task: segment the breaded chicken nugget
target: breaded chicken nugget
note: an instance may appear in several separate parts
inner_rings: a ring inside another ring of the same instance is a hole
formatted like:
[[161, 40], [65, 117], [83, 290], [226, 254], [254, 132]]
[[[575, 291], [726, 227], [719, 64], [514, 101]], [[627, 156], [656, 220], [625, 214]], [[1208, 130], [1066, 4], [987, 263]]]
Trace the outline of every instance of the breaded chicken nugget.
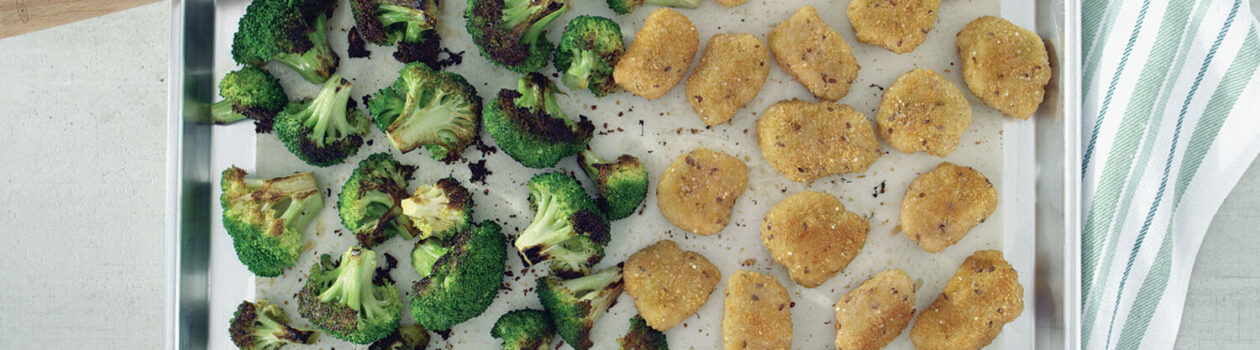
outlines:
[[940, 5], [940, 0], [851, 0], [847, 10], [850, 23], [854, 30], [858, 41], [868, 44], [878, 46], [899, 54], [910, 52], [923, 43], [937, 18], [937, 11]]
[[1010, 264], [1004, 260], [1002, 252], [994, 250], [984, 250], [975, 253], [966, 259], [935, 302], [921, 312], [910, 332], [910, 338], [918, 350], [960, 350], [979, 349], [991, 343], [1006, 323], [1015, 320], [1023, 310], [1023, 289], [1018, 280], [1018, 274]]
[[790, 349], [793, 336], [793, 326], [791, 316], [791, 300], [786, 290], [774, 277], [744, 270], [738, 270], [728, 278], [724, 294], [724, 310], [722, 322], [722, 333], [724, 348], [728, 350], [743, 349]]
[[728, 122], [736, 112], [755, 97], [763, 85], [769, 73], [769, 53], [758, 38], [749, 34], [717, 34], [710, 39], [695, 69], [687, 79], [686, 86], [687, 99], [695, 112], [700, 115], [706, 125], [712, 126]]
[[915, 313], [915, 284], [904, 271], [894, 269], [884, 271], [874, 276], [843, 296], [836, 304], [836, 348], [847, 350], [875, 350], [882, 349], [894, 340], [909, 324]]
[[880, 157], [879, 144], [869, 119], [849, 106], [827, 101], [812, 103], [794, 99], [776, 103], [768, 108], [757, 122], [757, 137], [762, 154], [769, 164], [790, 180], [808, 183], [818, 178], [834, 174], [863, 172]]
[[768, 43], [776, 59], [784, 70], [818, 98], [834, 101], [846, 96], [860, 68], [847, 42], [830, 26], [819, 17], [812, 6], [804, 6], [768, 34]]
[[657, 192], [658, 207], [664, 216], [676, 226], [686, 231], [704, 235], [711, 235], [720, 232], [729, 222], [735, 201], [742, 195], [747, 186], [749, 170], [743, 161], [733, 156], [706, 148], [698, 148], [675, 159], [666, 171], [661, 174], [658, 181]]
[[846, 209], [839, 199], [827, 193], [808, 191], [789, 196], [773, 207], [764, 217], [761, 227], [761, 238], [773, 259], [787, 269], [791, 278], [800, 285], [811, 288], [816, 287], [843, 270], [861, 250], [865, 243], [869, 229], [869, 224], [866, 219]]
[[632, 43], [614, 69], [613, 75], [616, 83], [627, 91], [650, 100], [661, 97], [683, 79], [698, 49], [699, 39], [695, 25], [685, 16], [677, 11], [663, 7], [651, 12]]
[[682, 251], [674, 241], [662, 240], [635, 253], [626, 260], [624, 267], [625, 292], [634, 299], [636, 308], [649, 326], [664, 332], [696, 313], [706, 302], [722, 276], [717, 267], [700, 254], [692, 251]]
[[1012, 117], [1027, 119], [1035, 112], [1043, 99], [1046, 85], [1052, 76], [1048, 55], [1043, 41], [1037, 34], [1027, 29], [1019, 27], [1004, 19], [990, 16], [983, 16], [969, 23], [956, 36], [957, 53], [962, 63], [962, 73], [968, 87], [982, 102]]
[[944, 77], [930, 70], [920, 68], [902, 74], [883, 94], [876, 117], [877, 127], [880, 137], [896, 150], [907, 153], [922, 151], [940, 157], [945, 157], [956, 148], [962, 135], [967, 129], [972, 119], [972, 112], [969, 104], [959, 89]]
[[958, 242], [973, 228], [983, 221], [996, 210], [998, 196], [993, 184], [980, 172], [970, 167], [958, 166], [948, 162], [943, 162], [935, 169], [916, 178], [908, 188], [902, 202], [900, 226], [903, 232], [928, 252], [938, 252]]
[[715, 0], [715, 2], [716, 2], [723, 6], [727, 8], [731, 8], [736, 7], [745, 3], [747, 1], [745, 0]]

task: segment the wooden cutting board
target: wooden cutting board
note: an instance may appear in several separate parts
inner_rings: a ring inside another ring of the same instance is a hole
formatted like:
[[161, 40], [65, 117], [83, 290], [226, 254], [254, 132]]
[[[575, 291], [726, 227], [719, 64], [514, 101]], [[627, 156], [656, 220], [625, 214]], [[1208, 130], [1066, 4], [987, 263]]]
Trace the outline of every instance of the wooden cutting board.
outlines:
[[0, 38], [31, 32], [81, 20], [96, 17], [141, 5], [153, 3], [160, 0], [0, 0]]

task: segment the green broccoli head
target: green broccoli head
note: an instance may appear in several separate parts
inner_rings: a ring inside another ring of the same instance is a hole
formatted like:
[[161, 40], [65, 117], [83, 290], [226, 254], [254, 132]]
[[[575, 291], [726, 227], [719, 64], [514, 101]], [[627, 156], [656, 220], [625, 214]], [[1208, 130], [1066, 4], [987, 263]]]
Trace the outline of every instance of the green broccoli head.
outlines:
[[337, 207], [343, 226], [353, 231], [360, 244], [366, 247], [371, 247], [399, 234], [409, 239], [419, 235], [419, 231], [403, 213], [401, 201], [407, 198], [406, 187], [416, 168], [396, 161], [387, 153], [376, 153], [361, 161], [343, 186], [339, 195]]
[[628, 333], [617, 340], [622, 350], [668, 350], [668, 344], [665, 335], [661, 332], [648, 326], [645, 321], [641, 316], [636, 315], [630, 322]]
[[560, 171], [535, 175], [528, 183], [530, 207], [536, 212], [533, 220], [515, 240], [514, 245], [527, 264], [535, 264], [545, 261], [551, 261], [551, 269], [556, 273], [566, 277], [586, 274], [592, 266], [600, 261], [604, 255], [603, 247], [609, 240], [608, 224], [596, 206], [575, 178]]
[[394, 147], [405, 153], [425, 145], [434, 159], [449, 162], [459, 159], [462, 150], [475, 141], [480, 125], [482, 101], [475, 89], [461, 76], [455, 73], [433, 70], [423, 63], [415, 62], [405, 65], [400, 72], [400, 76], [392, 85], [376, 92], [367, 104], [378, 128], [387, 134], [390, 142]]
[[311, 83], [320, 83], [330, 78], [338, 66], [339, 56], [329, 47], [326, 31], [326, 17], [336, 2], [328, 0], [300, 1], [279, 0], [256, 0], [249, 5], [240, 21], [232, 43], [232, 56], [236, 62], [247, 65], [260, 66], [270, 61], [277, 61], [291, 68]]
[[537, 294], [544, 308], [550, 313], [560, 335], [565, 341], [576, 349], [589, 349], [594, 345], [589, 336], [593, 325], [606, 311], [622, 292], [622, 267], [618, 265], [587, 276], [565, 280], [553, 275], [542, 277], [537, 281]]
[[288, 97], [283, 88], [275, 77], [263, 69], [252, 66], [247, 66], [241, 69], [230, 72], [223, 77], [218, 86], [220, 95], [224, 100], [211, 104], [211, 110], [212, 118], [216, 124], [228, 124], [247, 119], [255, 120], [256, 131], [260, 133], [266, 133], [271, 131], [275, 114], [284, 108], [288, 102]]
[[358, 247], [352, 247], [341, 255], [340, 261], [334, 264], [326, 254], [312, 266], [305, 285], [298, 294], [299, 312], [301, 316], [335, 338], [358, 344], [368, 344], [388, 336], [398, 328], [403, 305], [400, 294], [390, 280], [376, 277], [376, 252]]
[[588, 89], [599, 98], [617, 91], [618, 87], [613, 78], [612, 72], [625, 50], [619, 25], [611, 19], [593, 16], [580, 16], [570, 21], [563, 32], [555, 58], [555, 67], [558, 71], [563, 72], [562, 81], [569, 89]]
[[279, 349], [288, 344], [314, 344], [318, 339], [319, 331], [299, 329], [290, 326], [288, 317], [283, 310], [263, 299], [259, 299], [256, 304], [245, 300], [239, 305], [230, 322], [229, 331], [233, 342], [238, 348], [246, 350], [266, 350]]
[[588, 177], [595, 182], [600, 196], [597, 203], [606, 214], [610, 220], [618, 220], [629, 216], [635, 212], [643, 202], [648, 192], [649, 178], [646, 168], [637, 158], [629, 155], [620, 155], [615, 162], [606, 162], [595, 155], [593, 151], [587, 150], [579, 154], [579, 161]]
[[408, 216], [420, 233], [421, 238], [435, 237], [446, 239], [467, 229], [473, 222], [472, 214], [474, 205], [471, 194], [456, 179], [448, 177], [440, 180], [434, 184], [421, 186], [416, 190], [414, 196], [401, 201], [401, 208], [404, 215]]
[[576, 122], [567, 117], [555, 100], [556, 89], [552, 82], [540, 74], [532, 73], [520, 79], [516, 90], [502, 89], [494, 101], [486, 105], [483, 115], [486, 130], [504, 152], [525, 166], [533, 168], [545, 168], [552, 167], [563, 158], [579, 153], [585, 149], [594, 132], [594, 125], [582, 115]]
[[351, 0], [352, 13], [355, 19], [357, 27], [365, 40], [381, 45], [392, 45], [400, 42], [407, 43], [419, 43], [425, 39], [424, 33], [435, 29], [439, 14], [437, 0]]
[[363, 138], [368, 132], [368, 121], [359, 110], [350, 105], [351, 83], [334, 73], [324, 84], [318, 95], [312, 100], [305, 100], [291, 103], [275, 117], [275, 131], [278, 138], [292, 154], [310, 165], [325, 167], [341, 163], [347, 158], [355, 154], [363, 143]]
[[375, 342], [370, 345], [369, 350], [422, 350], [426, 349], [430, 339], [427, 330], [419, 325], [412, 324], [399, 327], [398, 330], [389, 336]]
[[413, 317], [422, 325], [431, 330], [446, 330], [455, 325], [477, 316], [484, 312], [493, 301], [503, 280], [506, 263], [506, 240], [500, 231], [499, 225], [491, 221], [484, 221], [446, 241], [444, 247], [449, 251], [436, 260], [431, 274], [416, 282], [413, 286], [410, 306]]
[[323, 207], [324, 202], [313, 173], [307, 172], [267, 180], [245, 179], [246, 171], [233, 166], [222, 172], [220, 205], [223, 209], [222, 219], [224, 227], [233, 240], [234, 247], [241, 262], [252, 272], [259, 276], [274, 277], [283, 273], [284, 268], [293, 266], [301, 252], [303, 231]]
[[550, 23], [569, 9], [568, 0], [468, 0], [468, 5], [464, 15], [466, 20], [466, 29], [484, 57], [496, 64], [518, 73], [527, 73], [534, 72], [543, 67], [550, 59], [554, 47], [545, 37], [544, 30]]
[[647, 4], [661, 6], [680, 8], [687, 8], [691, 9], [698, 8], [703, 0], [607, 0], [609, 7], [619, 14], [627, 14], [633, 11], [640, 6]]
[[497, 320], [490, 332], [492, 337], [503, 340], [503, 350], [549, 350], [555, 333], [555, 327], [549, 315], [543, 311], [531, 309], [519, 309], [504, 314]]

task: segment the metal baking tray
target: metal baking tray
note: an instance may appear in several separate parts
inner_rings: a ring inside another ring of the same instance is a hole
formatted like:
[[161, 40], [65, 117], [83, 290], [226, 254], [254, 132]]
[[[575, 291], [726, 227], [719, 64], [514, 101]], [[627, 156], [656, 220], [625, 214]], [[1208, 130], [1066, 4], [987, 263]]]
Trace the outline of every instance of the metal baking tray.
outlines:
[[[1057, 0], [1031, 2], [1022, 0], [1000, 0], [1001, 16], [1036, 31], [1046, 40], [1055, 74], [1044, 103], [1034, 119], [1026, 122], [1004, 121], [995, 137], [1003, 154], [998, 183], [1002, 197], [1001, 220], [997, 220], [998, 244], [1019, 271], [1025, 288], [1025, 313], [1014, 323], [1007, 326], [994, 348], [1078, 349], [1079, 256], [1077, 199], [1079, 159], [1077, 76], [1077, 3]], [[242, 299], [258, 296], [253, 278], [241, 269], [223, 267], [237, 262], [228, 241], [212, 234], [219, 219], [216, 196], [217, 174], [228, 160], [241, 158], [253, 163], [262, 151], [230, 144], [224, 139], [253, 141], [249, 128], [211, 129], [206, 106], [215, 99], [214, 85], [223, 72], [222, 53], [214, 49], [228, 47], [231, 35], [224, 35], [221, 22], [216, 36], [215, 13], [228, 17], [243, 9], [243, 1], [191, 1], [173, 1], [170, 112], [168, 130], [167, 297], [166, 348], [223, 348], [228, 310]], [[654, 155], [666, 162], [681, 151], [669, 149], [670, 153]], [[830, 344], [828, 335], [816, 334], [824, 339], [810, 339], [810, 343]], [[704, 309], [720, 308], [720, 298], [713, 298]], [[499, 87], [477, 85], [484, 96]], [[760, 220], [759, 212], [745, 213], [749, 222]], [[843, 33], [847, 24], [839, 22], [831, 24]], [[480, 61], [473, 48], [465, 57]], [[849, 288], [844, 287], [829, 298], [837, 298]], [[389, 59], [377, 51], [373, 60]], [[459, 18], [447, 9], [443, 17]], [[680, 118], [690, 117], [690, 111], [682, 111]], [[1035, 240], [1030, 240], [1027, 232], [1035, 232]], [[873, 227], [871, 235], [883, 233]], [[758, 35], [768, 30], [752, 29]], [[370, 89], [356, 92], [359, 97]], [[672, 238], [681, 242], [682, 234]], [[330, 38], [339, 34], [333, 29]]]

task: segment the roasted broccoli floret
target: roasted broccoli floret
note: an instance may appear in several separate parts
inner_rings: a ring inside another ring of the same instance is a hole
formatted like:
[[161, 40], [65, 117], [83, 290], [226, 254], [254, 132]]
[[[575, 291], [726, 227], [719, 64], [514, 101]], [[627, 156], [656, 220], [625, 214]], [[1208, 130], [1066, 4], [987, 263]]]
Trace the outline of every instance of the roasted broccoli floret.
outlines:
[[555, 19], [569, 10], [569, 0], [468, 0], [468, 5], [464, 15], [468, 32], [484, 57], [496, 64], [518, 73], [527, 73], [537, 71], [549, 61], [554, 47], [545, 37], [545, 28]]
[[255, 304], [245, 300], [238, 306], [230, 323], [229, 331], [233, 342], [238, 348], [246, 350], [274, 350], [283, 348], [287, 344], [314, 344], [318, 339], [319, 331], [299, 329], [290, 326], [288, 317], [283, 310], [275, 305], [269, 304], [266, 300], [260, 299]]
[[561, 159], [578, 153], [585, 149], [594, 131], [594, 125], [582, 115], [576, 122], [567, 117], [555, 100], [556, 89], [553, 83], [541, 74], [533, 73], [519, 79], [516, 90], [502, 89], [496, 99], [486, 105], [483, 115], [486, 130], [504, 152], [525, 166], [533, 168], [546, 168], [554, 166]]
[[607, 0], [609, 7], [619, 14], [627, 14], [634, 11], [636, 8], [645, 4], [670, 7], [691, 9], [698, 8], [703, 0]]
[[452, 236], [467, 229], [473, 222], [472, 214], [474, 205], [471, 194], [456, 179], [448, 177], [437, 181], [436, 184], [420, 186], [415, 192], [413, 196], [402, 201], [401, 206], [403, 214], [410, 217], [410, 220], [420, 233], [421, 238], [437, 237], [441, 239], [447, 239]]
[[387, 134], [390, 142], [394, 147], [405, 153], [425, 145], [434, 159], [450, 162], [460, 158], [460, 152], [475, 140], [479, 129], [482, 101], [476, 90], [461, 75], [443, 71], [435, 71], [421, 63], [409, 63], [400, 70], [400, 76], [392, 85], [376, 92], [367, 104], [378, 128]]
[[435, 29], [439, 15], [438, 0], [351, 0], [352, 11], [358, 28], [364, 39], [379, 45], [392, 45], [399, 42], [412, 43], [421, 42], [424, 38], [424, 32]]
[[388, 336], [398, 328], [403, 305], [400, 294], [391, 280], [376, 278], [376, 253], [365, 248], [352, 247], [341, 255], [339, 262], [334, 263], [326, 253], [312, 267], [305, 285], [298, 294], [299, 312], [301, 316], [335, 338], [358, 344], [368, 344]]
[[503, 340], [503, 350], [549, 350], [555, 334], [555, 327], [549, 315], [543, 311], [531, 309], [519, 309], [504, 314], [497, 320], [490, 332], [492, 337]]
[[373, 343], [369, 346], [369, 350], [422, 350], [426, 349], [430, 339], [427, 330], [419, 325], [409, 325], [401, 326], [396, 332], [385, 338], [377, 341]]
[[618, 87], [614, 81], [612, 73], [625, 50], [619, 25], [611, 19], [593, 16], [580, 16], [570, 21], [563, 32], [555, 58], [555, 68], [563, 74], [561, 81], [571, 90], [588, 89], [599, 98], [617, 91]]
[[339, 195], [337, 207], [343, 226], [353, 231], [360, 244], [365, 247], [371, 247], [399, 234], [409, 239], [419, 235], [419, 231], [403, 213], [401, 201], [407, 198], [406, 187], [416, 168], [396, 161], [387, 153], [376, 153], [361, 161], [343, 186]]
[[330, 78], [337, 69], [339, 58], [329, 45], [326, 32], [326, 20], [337, 2], [329, 0], [292, 1], [288, 0], [256, 0], [249, 5], [238, 24], [238, 29], [234, 36], [231, 50], [234, 61], [242, 64], [260, 66], [270, 61], [277, 61], [293, 69], [305, 79], [313, 83], [320, 83]]
[[647, 170], [641, 162], [635, 157], [623, 154], [614, 162], [606, 162], [598, 157], [593, 151], [587, 150], [579, 154], [579, 161], [588, 177], [595, 182], [600, 195], [597, 203], [607, 216], [609, 220], [618, 220], [629, 216], [635, 212], [643, 202], [648, 190], [649, 178]]
[[628, 333], [617, 340], [622, 350], [668, 350], [668, 344], [665, 335], [661, 332], [648, 326], [645, 321], [641, 316], [636, 315], [630, 322]]
[[566, 277], [586, 274], [594, 264], [598, 263], [604, 256], [603, 246], [609, 241], [609, 231], [607, 222], [594, 203], [575, 178], [560, 171], [535, 175], [528, 183], [530, 207], [536, 212], [533, 221], [521, 233], [513, 243], [525, 262], [531, 265], [550, 260], [551, 271]]
[[248, 118], [254, 120], [256, 131], [260, 133], [271, 132], [274, 116], [285, 107], [288, 102], [288, 97], [283, 88], [275, 77], [263, 69], [252, 66], [247, 66], [241, 69], [230, 72], [223, 77], [218, 86], [220, 95], [224, 100], [211, 104], [211, 113], [215, 124], [231, 124]]
[[303, 231], [323, 207], [323, 198], [313, 173], [301, 173], [267, 180], [245, 179], [246, 171], [233, 166], [222, 172], [220, 204], [223, 210], [222, 219], [224, 227], [233, 240], [234, 247], [241, 262], [254, 274], [265, 277], [280, 276], [285, 268], [294, 265], [302, 248]]
[[351, 83], [334, 73], [324, 84], [318, 95], [312, 100], [304, 100], [291, 103], [275, 117], [275, 131], [277, 136], [290, 152], [308, 164], [323, 167], [342, 163], [347, 158], [358, 151], [368, 130], [368, 121], [359, 110], [350, 105]]
[[447, 249], [446, 253], [436, 260], [431, 274], [416, 282], [413, 286], [410, 303], [412, 315], [421, 325], [431, 330], [447, 330], [452, 326], [477, 316], [484, 312], [493, 301], [503, 280], [506, 267], [506, 252], [507, 244], [498, 224], [491, 221], [484, 221], [446, 241], [443, 247]]
[[539, 278], [537, 285], [537, 294], [543, 306], [550, 314], [558, 332], [565, 341], [576, 349], [590, 349], [594, 343], [589, 339], [592, 326], [606, 311], [622, 292], [622, 267], [618, 265], [587, 276], [566, 280], [562, 280], [554, 274]]

